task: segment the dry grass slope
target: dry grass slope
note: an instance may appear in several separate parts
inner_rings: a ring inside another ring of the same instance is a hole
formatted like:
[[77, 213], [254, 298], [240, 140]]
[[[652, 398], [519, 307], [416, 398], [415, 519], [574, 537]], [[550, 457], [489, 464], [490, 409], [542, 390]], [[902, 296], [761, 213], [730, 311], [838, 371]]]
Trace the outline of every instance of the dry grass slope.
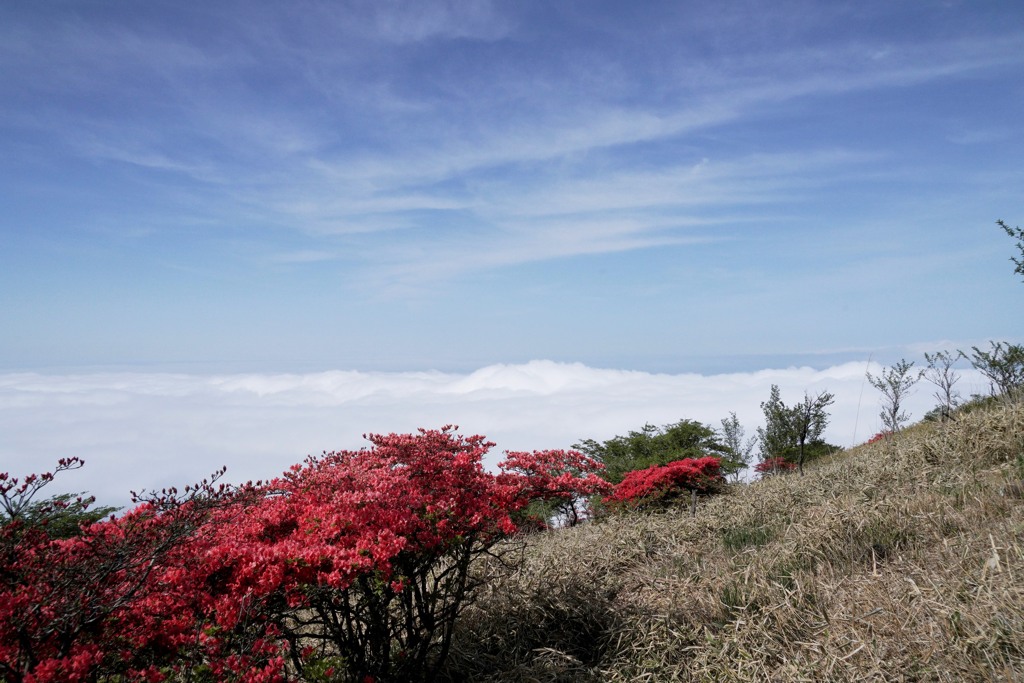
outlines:
[[1024, 681], [1024, 492], [1018, 483], [1024, 472], [1024, 406], [1019, 403], [964, 415], [947, 425], [917, 425], [893, 441], [858, 447], [808, 469], [806, 477], [790, 475], [736, 488], [703, 504], [694, 520], [683, 510], [661, 514], [617, 516], [581, 527], [530, 537], [522, 549], [524, 564], [515, 571], [492, 565], [495, 581], [462, 623], [450, 672], [455, 680], [493, 681]]

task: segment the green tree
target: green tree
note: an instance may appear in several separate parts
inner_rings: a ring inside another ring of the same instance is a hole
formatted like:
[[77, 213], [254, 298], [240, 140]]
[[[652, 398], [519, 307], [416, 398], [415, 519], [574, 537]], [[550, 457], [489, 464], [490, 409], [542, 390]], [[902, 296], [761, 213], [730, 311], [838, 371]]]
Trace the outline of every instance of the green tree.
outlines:
[[758, 429], [761, 460], [766, 463], [777, 457], [796, 464], [803, 476], [803, 464], [810, 460], [840, 449], [824, 442], [822, 436], [829, 419], [826, 408], [834, 402], [834, 395], [828, 392], [821, 392], [813, 397], [805, 392], [803, 401], [787, 407], [783, 402], [777, 385], [772, 385], [768, 401], [761, 403], [765, 418], [765, 426]]
[[914, 385], [921, 379], [922, 372], [914, 373], [910, 372], [914, 364], [903, 359], [890, 368], [884, 369], [878, 377], [874, 376], [869, 372], [865, 373], [869, 383], [883, 394], [884, 401], [880, 415], [884, 429], [896, 435], [909, 420], [909, 414], [903, 410], [905, 401]]
[[812, 398], [806, 391], [803, 401], [792, 407], [793, 430], [796, 434], [799, 453], [797, 463], [800, 474], [804, 475], [803, 466], [808, 453], [807, 444], [821, 442], [821, 436], [828, 424], [829, 416], [825, 409], [834, 402], [834, 395], [824, 391]]
[[1017, 240], [1016, 246], [1021, 254], [1021, 258], [1011, 257], [1011, 261], [1015, 264], [1015, 273], [1024, 276], [1024, 230], [1018, 226], [1012, 228], [1002, 220], [997, 220], [997, 225], [1003, 229], [1010, 237]]
[[708, 455], [722, 458], [722, 473], [732, 474], [738, 466], [732, 459], [731, 452], [719, 439], [715, 430], [699, 421], [685, 419], [660, 427], [647, 423], [639, 430], [630, 431], [626, 436], [617, 436], [604, 442], [588, 439], [573, 444], [572, 448], [601, 461], [605, 465], [604, 478], [617, 485], [631, 471], [648, 468], [653, 465], [663, 465], [686, 458], [698, 458]]
[[792, 411], [782, 402], [779, 386], [771, 385], [769, 400], [760, 403], [765, 419], [765, 425], [757, 429], [761, 460], [766, 461], [778, 457], [785, 458], [796, 442], [796, 436], [793, 428]]
[[736, 464], [737, 468], [733, 474], [734, 478], [738, 479], [740, 469], [747, 469], [752, 461], [753, 451], [758, 441], [757, 434], [745, 440], [745, 431], [739, 422], [735, 412], [731, 412], [729, 417], [721, 420], [721, 441], [730, 453], [730, 459]]

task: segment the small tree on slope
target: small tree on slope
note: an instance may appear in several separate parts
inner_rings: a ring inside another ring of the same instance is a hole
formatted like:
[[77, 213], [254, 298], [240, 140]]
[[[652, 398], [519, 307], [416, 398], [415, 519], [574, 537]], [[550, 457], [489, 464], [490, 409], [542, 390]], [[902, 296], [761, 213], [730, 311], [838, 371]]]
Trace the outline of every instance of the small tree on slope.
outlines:
[[722, 443], [730, 452], [737, 469], [732, 473], [734, 480], [738, 481], [740, 470], [749, 467], [758, 439], [756, 435], [744, 440], [745, 434], [744, 429], [739, 422], [735, 412], [731, 412], [729, 418], [721, 420]]
[[880, 415], [884, 429], [896, 435], [909, 420], [909, 415], [903, 408], [905, 401], [914, 385], [920, 380], [922, 374], [910, 372], [914, 364], [903, 359], [890, 368], [886, 369], [877, 377], [868, 372], [866, 377], [870, 384], [882, 393], [884, 402]]
[[825, 409], [834, 402], [834, 395], [828, 392], [822, 392], [812, 398], [805, 392], [803, 401], [792, 408], [793, 430], [797, 438], [799, 451], [798, 464], [799, 474], [804, 475], [803, 466], [805, 458], [805, 448], [808, 443], [818, 441], [827, 425], [829, 417]]
[[[778, 463], [782, 460], [794, 460], [803, 475], [802, 466], [810, 456], [834, 450], [820, 439], [830, 419], [825, 409], [834, 402], [834, 395], [828, 392], [822, 392], [812, 398], [806, 391], [802, 402], [788, 408], [782, 401], [778, 385], [772, 385], [769, 400], [761, 404], [765, 417], [765, 426], [758, 429], [762, 462]], [[758, 469], [758, 473], [763, 473], [763, 469]]]
[[941, 422], [950, 419], [953, 409], [959, 404], [960, 396], [953, 386], [961, 379], [959, 375], [952, 367], [962, 354], [944, 351], [940, 351], [933, 353], [924, 353], [929, 368], [923, 372], [923, 377], [938, 388], [933, 394], [939, 403], [939, 411]]
[[1024, 390], [1024, 346], [1011, 344], [1004, 342], [990, 342], [991, 351], [983, 351], [976, 347], [972, 347], [973, 354], [966, 356], [973, 367], [983, 374], [990, 382], [992, 395], [1012, 399], [1018, 397]]

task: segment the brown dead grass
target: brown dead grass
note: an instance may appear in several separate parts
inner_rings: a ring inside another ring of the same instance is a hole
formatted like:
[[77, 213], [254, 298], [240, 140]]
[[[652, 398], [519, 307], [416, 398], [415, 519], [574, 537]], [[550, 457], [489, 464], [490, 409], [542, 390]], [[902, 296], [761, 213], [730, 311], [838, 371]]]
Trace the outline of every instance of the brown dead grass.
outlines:
[[805, 477], [789, 475], [735, 488], [704, 503], [692, 519], [687, 510], [614, 516], [589, 525], [528, 537], [520, 566], [513, 569], [496, 564], [480, 570], [494, 573], [490, 587], [461, 623], [451, 660], [451, 678], [462, 681], [1024, 681], [1024, 502], [1011, 484], [1021, 478], [1017, 461], [1024, 458], [1024, 406], [1020, 403], [965, 415], [947, 425], [918, 425], [891, 441], [858, 447], [808, 469]]

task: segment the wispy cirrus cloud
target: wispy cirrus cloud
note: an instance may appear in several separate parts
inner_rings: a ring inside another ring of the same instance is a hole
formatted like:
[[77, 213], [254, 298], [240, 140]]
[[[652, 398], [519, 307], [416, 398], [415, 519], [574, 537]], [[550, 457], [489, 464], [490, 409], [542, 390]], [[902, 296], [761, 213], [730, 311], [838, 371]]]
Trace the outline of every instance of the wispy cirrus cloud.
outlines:
[[[684, 39], [635, 64], [584, 43], [571, 46], [552, 43], [507, 5], [442, 1], [401, 7], [393, 3], [303, 3], [299, 12], [257, 3], [250, 12], [211, 8], [201, 31], [178, 30], [160, 10], [139, 20], [59, 16], [0, 27], [0, 62], [25, 107], [0, 110], [1, 119], [60, 141], [71, 153], [132, 183], [166, 186], [168, 177], [183, 197], [183, 222], [207, 219], [211, 232], [249, 235], [223, 244], [262, 244], [263, 262], [288, 261], [288, 254], [347, 254], [347, 262], [408, 279], [578, 255], [615, 253], [666, 245], [701, 244], [722, 237], [713, 227], [725, 213], [738, 222], [791, 213], [823, 188], [906, 170], [900, 156], [852, 136], [772, 143], [751, 130], [769, 130], [793, 111], [805, 114], [834, 99], [1009, 70], [1024, 61], [1024, 36], [1018, 32], [894, 42], [884, 35], [838, 39], [814, 36], [820, 27], [837, 20], [863, 20], [850, 10], [799, 11], [792, 23], [774, 15], [750, 24], [733, 11], [694, 12], [680, 31], [744, 31], [736, 49], [698, 52]], [[552, 20], [578, 23], [636, 56], [643, 53], [630, 30], [567, 10], [553, 11]], [[523, 60], [491, 59], [480, 45], [500, 45]], [[782, 24], [800, 40], [783, 47], [772, 36]], [[439, 45], [457, 45], [461, 59], [439, 61]], [[117, 209], [106, 214], [130, 216], [133, 231], [146, 216]], [[151, 230], [162, 230], [161, 218], [153, 215]], [[739, 132], [747, 144], [728, 143]]]
[[510, 18], [499, 11], [491, 0], [473, 0], [466, 2], [458, 2], [451, 0], [418, 3], [414, 6], [392, 1], [366, 3], [370, 8], [374, 28], [378, 36], [385, 41], [400, 43], [417, 42], [435, 39], [468, 39], [492, 41], [506, 36], [513, 28]]

